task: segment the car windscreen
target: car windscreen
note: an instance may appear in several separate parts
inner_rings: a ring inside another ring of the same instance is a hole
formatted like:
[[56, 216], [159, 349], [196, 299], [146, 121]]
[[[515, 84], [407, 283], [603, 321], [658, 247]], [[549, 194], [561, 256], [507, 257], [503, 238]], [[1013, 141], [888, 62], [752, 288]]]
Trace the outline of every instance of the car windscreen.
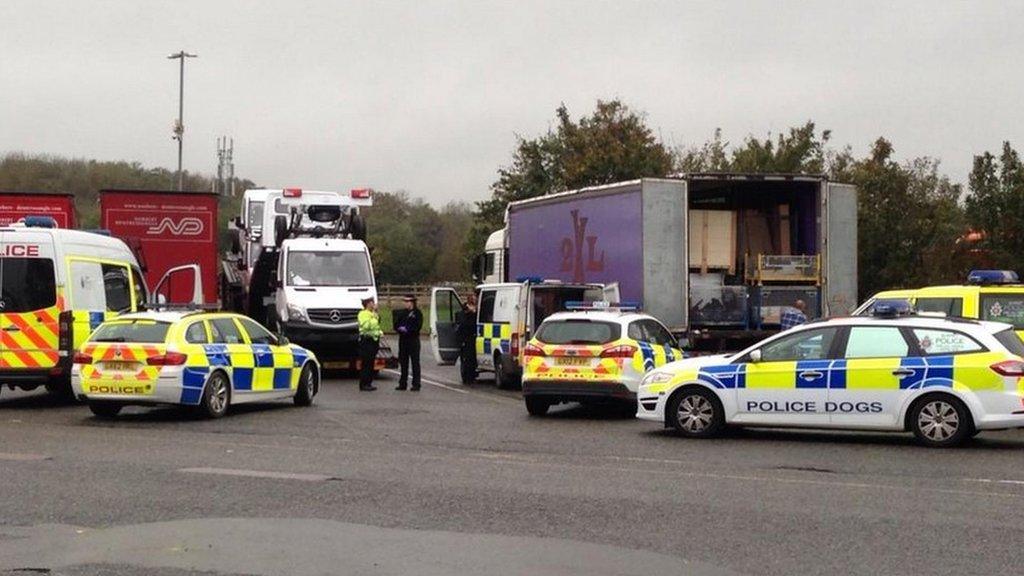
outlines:
[[367, 253], [352, 251], [343, 252], [333, 251], [290, 251], [288, 257], [287, 274], [287, 285], [292, 286], [372, 286], [373, 284]]
[[105, 323], [98, 328], [89, 339], [90, 342], [148, 343], [164, 343], [171, 323], [149, 320], [124, 320]]
[[6, 257], [0, 259], [0, 313], [24, 313], [51, 307], [56, 305], [56, 285], [53, 261], [48, 258], [28, 258]]
[[536, 336], [539, 341], [546, 344], [565, 345], [573, 344], [588, 345], [606, 344], [619, 338], [621, 333], [620, 325], [609, 322], [586, 320], [556, 320], [545, 322], [541, 327]]
[[1011, 353], [1019, 356], [1024, 357], [1024, 342], [1022, 342], [1020, 336], [1012, 329], [1007, 329], [994, 334], [994, 336], [1000, 344], [1001, 344]]
[[1002, 322], [1013, 325], [1016, 330], [1024, 329], [1024, 294], [1010, 293], [997, 293], [993, 294], [981, 294], [979, 315], [982, 320]]

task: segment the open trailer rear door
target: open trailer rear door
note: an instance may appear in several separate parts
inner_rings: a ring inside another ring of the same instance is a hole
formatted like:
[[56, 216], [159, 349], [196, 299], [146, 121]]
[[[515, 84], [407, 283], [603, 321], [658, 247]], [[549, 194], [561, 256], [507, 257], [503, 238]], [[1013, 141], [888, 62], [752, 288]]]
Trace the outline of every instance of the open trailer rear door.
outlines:
[[826, 183], [824, 187], [822, 212], [824, 229], [822, 253], [823, 263], [822, 302], [822, 312], [824, 316], [838, 316], [850, 314], [857, 306], [857, 195], [855, 186], [847, 184]]

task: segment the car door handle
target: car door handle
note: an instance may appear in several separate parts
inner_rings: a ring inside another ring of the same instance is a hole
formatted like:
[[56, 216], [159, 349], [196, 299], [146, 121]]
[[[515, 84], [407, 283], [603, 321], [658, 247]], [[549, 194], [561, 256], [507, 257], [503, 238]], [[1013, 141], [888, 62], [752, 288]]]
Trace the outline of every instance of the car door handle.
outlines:
[[903, 369], [897, 369], [891, 373], [899, 378], [903, 378], [914, 375], [916, 371], [912, 369], [901, 368]]
[[820, 378], [824, 376], [823, 372], [817, 371], [804, 371], [799, 374], [800, 377], [806, 380], [812, 380]]

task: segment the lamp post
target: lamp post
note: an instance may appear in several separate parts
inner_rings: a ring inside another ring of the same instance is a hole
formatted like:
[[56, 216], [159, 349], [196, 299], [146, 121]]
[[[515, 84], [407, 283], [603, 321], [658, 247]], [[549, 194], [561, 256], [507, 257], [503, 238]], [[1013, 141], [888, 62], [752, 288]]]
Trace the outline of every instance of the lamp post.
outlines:
[[183, 135], [184, 131], [183, 120], [183, 94], [184, 72], [184, 65], [186, 58], [196, 58], [197, 54], [191, 54], [182, 50], [177, 53], [169, 55], [167, 59], [180, 59], [179, 92], [179, 115], [173, 130], [174, 136], [172, 137], [178, 141], [177, 187], [179, 191], [183, 191], [183, 173], [182, 169]]

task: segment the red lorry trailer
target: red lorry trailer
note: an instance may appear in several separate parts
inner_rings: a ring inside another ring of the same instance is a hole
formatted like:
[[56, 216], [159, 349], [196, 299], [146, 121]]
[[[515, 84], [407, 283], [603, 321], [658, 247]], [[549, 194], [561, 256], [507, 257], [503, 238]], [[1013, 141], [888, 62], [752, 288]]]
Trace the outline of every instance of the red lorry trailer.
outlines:
[[[204, 303], [210, 305], [218, 305], [218, 279], [219, 261], [217, 228], [218, 198], [216, 193], [139, 190], [101, 190], [99, 194], [101, 215], [100, 225], [114, 236], [123, 240], [139, 254], [148, 285], [154, 286], [168, 270], [181, 265], [198, 264], [201, 269]], [[191, 300], [192, 279], [186, 279], [171, 286], [167, 299], [172, 302], [185, 302]]]
[[72, 229], [76, 226], [76, 215], [73, 195], [64, 193], [48, 193], [9, 191], [0, 193], [0, 226], [4, 226], [14, 223], [27, 216], [47, 216], [53, 218], [59, 228]]

